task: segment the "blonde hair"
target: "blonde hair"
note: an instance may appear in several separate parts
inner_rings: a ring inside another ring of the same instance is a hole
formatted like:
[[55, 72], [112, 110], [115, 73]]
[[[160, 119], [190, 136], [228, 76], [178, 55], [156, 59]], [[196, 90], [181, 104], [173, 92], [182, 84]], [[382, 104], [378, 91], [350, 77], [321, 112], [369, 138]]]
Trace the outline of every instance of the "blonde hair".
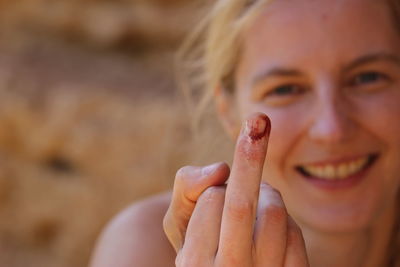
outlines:
[[176, 72], [178, 81], [194, 118], [192, 122], [199, 122], [201, 117], [208, 108], [213, 98], [213, 92], [217, 86], [223, 86], [225, 90], [234, 91], [234, 86], [233, 77], [241, 46], [241, 34], [246, 26], [252, 21], [263, 8], [259, 8], [273, 0], [219, 0], [216, 3], [183, 44], [177, 55], [176, 62], [179, 70]]

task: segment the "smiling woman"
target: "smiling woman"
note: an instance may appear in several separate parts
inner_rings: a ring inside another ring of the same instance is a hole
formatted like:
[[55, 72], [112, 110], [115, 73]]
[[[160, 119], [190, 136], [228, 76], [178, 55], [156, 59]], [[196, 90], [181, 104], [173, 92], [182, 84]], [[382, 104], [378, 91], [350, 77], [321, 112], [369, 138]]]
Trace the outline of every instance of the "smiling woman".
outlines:
[[[233, 163], [230, 169], [224, 162], [204, 167], [183, 167], [177, 174], [171, 198], [168, 194], [135, 204], [118, 217], [106, 230], [99, 243], [92, 266], [174, 266], [235, 266], [361, 266], [365, 267], [388, 266], [400, 266], [398, 227], [400, 172], [400, 69], [399, 0], [321, 0], [277, 0], [273, 1], [219, 0], [200, 27], [184, 46], [181, 55], [183, 74], [189, 79], [187, 85], [196, 95], [203, 90], [198, 110], [203, 110], [212, 99], [216, 105], [220, 119], [230, 137], [237, 140]], [[161, 220], [171, 245], [166, 241], [161, 232]], [[142, 231], [150, 222], [154, 224], [146, 233]], [[252, 138], [256, 131], [258, 138]]]

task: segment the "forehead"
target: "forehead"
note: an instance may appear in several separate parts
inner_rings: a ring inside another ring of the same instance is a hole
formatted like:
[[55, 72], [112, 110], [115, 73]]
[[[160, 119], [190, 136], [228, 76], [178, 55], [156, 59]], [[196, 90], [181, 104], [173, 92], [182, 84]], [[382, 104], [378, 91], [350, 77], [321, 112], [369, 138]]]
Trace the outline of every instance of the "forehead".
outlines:
[[265, 64], [285, 64], [314, 62], [321, 66], [325, 64], [343, 64], [347, 61], [365, 54], [385, 51], [387, 52], [399, 49], [399, 35], [394, 26], [388, 6], [385, 0], [275, 0], [265, 8], [244, 33], [244, 49], [242, 57], [248, 60]]

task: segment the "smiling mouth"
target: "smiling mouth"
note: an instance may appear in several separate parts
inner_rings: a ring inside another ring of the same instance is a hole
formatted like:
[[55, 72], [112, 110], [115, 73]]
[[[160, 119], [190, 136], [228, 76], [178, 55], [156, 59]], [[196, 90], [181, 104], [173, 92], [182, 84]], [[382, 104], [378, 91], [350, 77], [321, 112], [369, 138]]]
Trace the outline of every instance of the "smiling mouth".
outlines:
[[328, 180], [343, 180], [352, 177], [357, 174], [362, 172], [369, 168], [378, 158], [378, 154], [371, 154], [371, 155], [360, 157], [356, 159], [339, 163], [331, 164], [310, 164], [298, 166], [297, 165], [296, 170], [304, 176], [310, 178], [314, 178]]

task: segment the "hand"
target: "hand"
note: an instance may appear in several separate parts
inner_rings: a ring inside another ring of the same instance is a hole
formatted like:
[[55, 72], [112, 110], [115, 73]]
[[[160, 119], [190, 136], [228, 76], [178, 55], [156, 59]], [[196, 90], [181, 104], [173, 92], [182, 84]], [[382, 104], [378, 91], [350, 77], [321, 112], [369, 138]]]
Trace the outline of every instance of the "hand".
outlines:
[[[174, 187], [173, 199], [164, 220], [164, 230], [178, 253], [176, 263], [177, 267], [223, 266], [236, 267], [267, 266], [292, 266], [299, 267], [308, 266], [306, 252], [301, 230], [288, 215], [279, 192], [261, 181], [263, 167], [267, 148], [270, 125], [268, 118], [263, 114], [255, 114], [248, 119], [238, 139], [235, 153], [231, 176], [226, 164], [220, 163], [207, 168], [185, 167], [178, 172]], [[229, 176], [229, 181], [228, 186], [224, 185]]]

